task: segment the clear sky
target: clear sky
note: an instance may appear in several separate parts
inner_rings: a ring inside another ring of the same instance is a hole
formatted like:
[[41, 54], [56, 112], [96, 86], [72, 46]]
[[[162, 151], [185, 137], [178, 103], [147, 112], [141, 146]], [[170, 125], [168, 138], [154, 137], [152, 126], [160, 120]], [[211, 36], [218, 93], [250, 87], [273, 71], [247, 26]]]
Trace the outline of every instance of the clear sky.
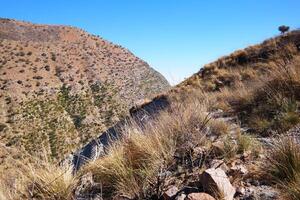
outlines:
[[198, 71], [203, 65], [231, 52], [237, 49], [260, 42], [267, 38], [278, 34], [277, 27], [283, 24], [288, 25], [292, 28], [300, 28], [300, 0], [191, 0], [25, 0], [0, 0], [0, 17], [11, 18], [39, 23], [54, 24], [62, 24], [80, 27], [93, 34], [99, 35], [104, 38], [127, 48], [150, 64], [154, 68], [160, 72], [173, 84], [178, 82]]

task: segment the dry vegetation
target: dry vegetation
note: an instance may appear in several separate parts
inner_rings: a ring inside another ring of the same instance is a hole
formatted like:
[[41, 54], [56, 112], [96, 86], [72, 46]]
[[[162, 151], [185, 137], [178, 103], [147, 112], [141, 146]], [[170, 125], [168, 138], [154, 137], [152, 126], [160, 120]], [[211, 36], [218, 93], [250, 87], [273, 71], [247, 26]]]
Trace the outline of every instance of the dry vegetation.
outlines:
[[297, 200], [300, 198], [300, 178], [299, 180], [300, 174], [300, 147], [298, 139], [290, 138], [284, 138], [277, 141], [276, 140], [274, 145], [268, 155], [267, 161], [262, 168], [266, 173], [262, 175], [266, 176], [264, 177], [269, 177], [274, 183], [278, 185], [283, 192], [283, 194], [286, 199]]

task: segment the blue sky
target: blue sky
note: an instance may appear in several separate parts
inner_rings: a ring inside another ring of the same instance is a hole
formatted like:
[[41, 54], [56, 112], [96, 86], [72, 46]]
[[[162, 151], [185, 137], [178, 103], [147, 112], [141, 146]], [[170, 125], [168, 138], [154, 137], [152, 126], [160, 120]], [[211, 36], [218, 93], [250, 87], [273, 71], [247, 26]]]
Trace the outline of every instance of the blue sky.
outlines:
[[300, 0], [210, 0], [94, 0], [23, 0], [0, 0], [0, 17], [13, 18], [38, 23], [70, 25], [80, 27], [93, 34], [99, 35], [104, 38], [127, 48], [150, 64], [154, 68], [160, 72], [173, 84], [178, 82], [198, 71], [203, 65], [212, 61], [237, 49], [260, 42], [267, 38], [278, 34], [277, 27], [283, 24], [288, 25], [292, 28], [300, 28]]

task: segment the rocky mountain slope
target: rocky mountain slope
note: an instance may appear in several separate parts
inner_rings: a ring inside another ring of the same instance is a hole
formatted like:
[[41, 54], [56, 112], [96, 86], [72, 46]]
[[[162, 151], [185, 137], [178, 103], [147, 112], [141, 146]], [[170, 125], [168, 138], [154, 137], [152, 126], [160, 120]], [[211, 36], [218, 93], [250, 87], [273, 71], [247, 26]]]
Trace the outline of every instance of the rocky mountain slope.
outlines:
[[128, 110], [138, 102], [142, 101], [168, 89], [169, 85], [162, 75], [157, 72], [146, 63], [135, 56], [128, 50], [77, 28], [66, 26], [40, 25], [8, 19], [0, 19], [0, 104], [1, 108], [0, 117], [0, 141], [8, 146], [18, 146], [33, 154], [45, 152], [52, 158], [60, 159], [66, 154], [79, 147], [111, 126], [121, 118], [128, 115]]

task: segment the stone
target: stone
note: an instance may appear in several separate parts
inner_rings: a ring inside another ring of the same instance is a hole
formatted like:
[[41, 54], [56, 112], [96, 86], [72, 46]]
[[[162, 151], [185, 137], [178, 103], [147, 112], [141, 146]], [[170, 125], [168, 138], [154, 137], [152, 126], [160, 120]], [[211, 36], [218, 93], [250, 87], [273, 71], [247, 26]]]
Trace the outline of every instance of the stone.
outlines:
[[213, 159], [210, 163], [210, 168], [216, 168], [214, 169], [219, 168], [220, 168], [224, 171], [227, 172], [229, 168], [228, 167], [224, 162], [223, 160]]
[[187, 200], [216, 200], [215, 198], [210, 195], [206, 193], [192, 193], [188, 195], [186, 199]]
[[163, 199], [166, 200], [174, 199], [174, 198], [179, 191], [179, 190], [176, 186], [172, 186], [163, 193]]
[[200, 178], [200, 182], [205, 192], [207, 192], [212, 195], [215, 196], [215, 194], [220, 194], [224, 196], [224, 200], [232, 200], [236, 191], [234, 187], [231, 184], [226, 174], [223, 170], [219, 168], [215, 169], [211, 168], [206, 170], [201, 174]]
[[254, 192], [256, 199], [265, 200], [275, 200], [279, 198], [279, 194], [276, 190], [269, 186], [259, 186], [254, 188]]

